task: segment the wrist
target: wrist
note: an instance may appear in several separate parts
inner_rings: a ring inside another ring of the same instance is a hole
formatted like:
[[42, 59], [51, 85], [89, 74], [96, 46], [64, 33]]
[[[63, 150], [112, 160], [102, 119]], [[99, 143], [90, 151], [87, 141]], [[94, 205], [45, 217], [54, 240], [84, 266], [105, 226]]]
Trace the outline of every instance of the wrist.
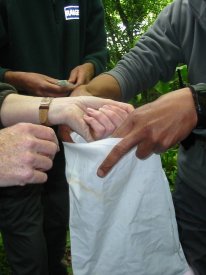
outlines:
[[17, 72], [10, 71], [12, 70], [7, 70], [4, 75], [4, 82], [8, 83], [9, 84], [13, 84], [16, 73]]
[[64, 124], [68, 124], [68, 120], [70, 117], [72, 112], [72, 108], [71, 103], [72, 99], [68, 97], [63, 97], [61, 98], [54, 98], [51, 103], [50, 106], [48, 113], [48, 120], [51, 125], [57, 125]]
[[20, 93], [21, 90], [26, 90], [24, 86], [25, 78], [25, 74], [28, 74], [25, 72], [17, 71], [13, 71], [9, 70], [5, 72], [4, 78], [4, 82], [14, 86], [18, 91]]

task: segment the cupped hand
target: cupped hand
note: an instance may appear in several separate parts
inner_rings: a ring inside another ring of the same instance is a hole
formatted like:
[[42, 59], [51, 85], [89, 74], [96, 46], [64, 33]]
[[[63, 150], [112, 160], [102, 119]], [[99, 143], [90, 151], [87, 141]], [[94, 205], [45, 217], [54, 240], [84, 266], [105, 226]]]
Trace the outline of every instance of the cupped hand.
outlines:
[[[132, 105], [111, 100], [90, 96], [81, 96], [79, 97], [65, 98], [63, 102], [61, 98], [57, 99], [52, 103], [51, 108], [50, 116], [49, 120], [54, 124], [59, 124], [60, 120], [63, 124], [69, 126], [70, 129], [76, 132], [82, 136], [85, 140], [90, 141], [95, 140], [109, 136], [122, 122], [127, 117], [129, 113], [133, 111]], [[65, 142], [68, 136], [69, 141], [69, 130], [64, 126], [60, 132], [64, 132], [60, 135], [64, 137]]]
[[30, 72], [19, 72], [7, 71], [5, 74], [5, 81], [10, 84], [14, 86], [17, 90], [21, 92], [22, 91], [27, 94], [35, 96], [52, 97], [60, 97], [67, 96], [72, 91], [68, 90], [68, 87], [58, 85], [58, 79], [52, 78], [48, 76], [41, 74]]
[[113, 149], [100, 166], [97, 173], [100, 177], [104, 177], [121, 158], [133, 147], [137, 146], [136, 156], [143, 159], [154, 153], [161, 153], [163, 152], [172, 146], [186, 138], [191, 132], [196, 125], [197, 121], [197, 116], [191, 92], [188, 88], [186, 88], [170, 93], [161, 97], [152, 103], [143, 106], [134, 110], [116, 131], [111, 136], [123, 138]]

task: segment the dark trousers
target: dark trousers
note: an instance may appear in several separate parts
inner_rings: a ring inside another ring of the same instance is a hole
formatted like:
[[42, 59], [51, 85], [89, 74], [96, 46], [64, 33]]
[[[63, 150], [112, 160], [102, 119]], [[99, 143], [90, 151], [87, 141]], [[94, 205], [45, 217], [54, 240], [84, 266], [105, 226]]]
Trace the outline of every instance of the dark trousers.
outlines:
[[9, 263], [13, 274], [18, 275], [43, 275], [48, 274], [48, 268], [47, 251], [42, 226], [43, 219], [41, 201], [41, 186], [35, 185], [24, 187], [17, 187], [10, 189], [1, 190], [0, 207], [0, 227], [5, 248]]
[[177, 178], [175, 191], [173, 195], [173, 198], [178, 226], [180, 240], [186, 257], [188, 262], [194, 271], [198, 275], [206, 275], [206, 211], [206, 197], [203, 196], [195, 191], [181, 180], [180, 178]]
[[61, 151], [55, 158], [54, 165], [55, 169], [50, 170], [48, 174], [49, 178], [48, 182], [44, 186], [44, 190], [42, 198], [44, 213], [44, 235], [46, 239], [47, 249], [48, 253], [48, 257], [49, 275], [66, 275], [67, 273], [65, 265], [62, 262], [65, 252], [67, 235], [67, 231], [69, 223], [69, 196], [68, 185], [66, 181], [65, 172], [65, 162], [62, 145], [61, 147]]
[[0, 188], [0, 228], [2, 235], [8, 260], [12, 270], [12, 274], [17, 275], [66, 275], [67, 271], [62, 261], [65, 252], [66, 240], [69, 216], [69, 210], [68, 185], [65, 178], [65, 166], [63, 150], [61, 147], [61, 151], [55, 158], [53, 168], [49, 173], [49, 178], [47, 184], [27, 185], [23, 187]]

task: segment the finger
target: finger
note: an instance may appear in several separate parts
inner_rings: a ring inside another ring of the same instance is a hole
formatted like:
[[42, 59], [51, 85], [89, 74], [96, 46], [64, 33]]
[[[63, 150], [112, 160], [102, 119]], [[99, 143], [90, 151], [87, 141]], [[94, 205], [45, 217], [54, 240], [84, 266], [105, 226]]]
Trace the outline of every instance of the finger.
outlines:
[[105, 104], [106, 105], [112, 105], [112, 106], [114, 105], [122, 109], [123, 110], [124, 110], [128, 113], [130, 113], [134, 111], [134, 108], [131, 104], [119, 102], [117, 101], [109, 100], [111, 101]]
[[49, 141], [39, 141], [38, 139], [37, 144], [35, 148], [33, 147], [36, 152], [42, 155], [44, 155], [50, 157], [50, 159], [53, 159], [56, 153], [58, 152], [57, 147], [55, 144]]
[[131, 148], [133, 148], [136, 144], [132, 136], [128, 136], [120, 141], [112, 150], [108, 155], [106, 158], [99, 167], [97, 171], [97, 175], [100, 177], [105, 177], [116, 163], [128, 152], [129, 152]]
[[124, 120], [125, 120], [128, 115], [128, 113], [123, 110], [121, 110], [117, 107], [114, 107], [113, 109], [112, 105], [110, 109], [110, 106], [103, 106], [103, 107], [98, 110], [100, 111], [106, 115], [115, 127], [115, 128], [119, 127]]
[[68, 84], [67, 86], [65, 85], [60, 85], [59, 82], [60, 81], [62, 80], [57, 80], [54, 82], [53, 80], [52, 82], [48, 81], [47, 84], [46, 88], [44, 90], [44, 94], [45, 92], [44, 96], [61, 97], [65, 97], [69, 95], [70, 93], [71, 88]]
[[71, 90], [75, 88], [77, 86], [71, 82], [70, 82], [67, 80], [58, 80], [55, 84], [59, 86], [60, 87], [65, 88], [65, 90]]
[[40, 169], [37, 169], [33, 168], [26, 166], [28, 167], [24, 167], [24, 169], [19, 176], [18, 181], [17, 180], [16, 185], [24, 186], [25, 185], [29, 183], [38, 183], [36, 184], [42, 183], [47, 181], [48, 177], [46, 173]]
[[28, 180], [27, 181], [25, 184], [19, 184], [21, 185], [25, 185], [27, 183], [33, 184], [38, 183], [43, 183], [47, 181], [48, 177], [46, 173], [42, 171], [36, 170], [33, 171], [33, 176]]
[[[22, 131], [24, 131], [31, 134], [32, 136], [32, 134], [37, 138], [50, 141], [53, 142], [58, 146], [59, 146], [58, 140], [54, 131], [52, 128], [41, 125], [38, 125], [26, 123], [21, 123], [22, 125]], [[25, 125], [26, 127], [26, 128], [24, 127]]]
[[68, 81], [74, 83], [78, 82], [77, 81], [77, 69], [73, 70], [72, 70], [69, 77]]
[[112, 133], [115, 129], [116, 128], [112, 121], [109, 118], [102, 110], [101, 112], [101, 108], [98, 110], [96, 110], [88, 108], [87, 110], [87, 114], [90, 116], [91, 116], [97, 120], [95, 121], [99, 121], [97, 122], [102, 125], [105, 129], [105, 133], [104, 135], [105, 137]]
[[40, 154], [48, 156], [49, 156], [52, 160], [59, 149], [56, 144], [50, 141], [36, 139], [38, 140], [34, 141], [34, 145], [32, 140], [29, 144], [29, 145], [33, 151], [35, 151], [39, 153]]
[[52, 168], [53, 164], [53, 162], [49, 156], [42, 155], [40, 154], [36, 154], [33, 162], [33, 168], [38, 169], [36, 170], [46, 171]]
[[117, 106], [108, 105], [104, 105], [102, 108], [103, 110], [105, 109], [109, 111], [110, 110], [113, 114], [117, 114], [120, 118], [121, 117], [122, 120], [125, 120], [127, 118], [128, 114], [128, 112]]
[[154, 153], [154, 144], [153, 146], [152, 142], [143, 141], [139, 143], [138, 146], [136, 153], [136, 156], [140, 159], [144, 159], [148, 157], [153, 153]]
[[78, 86], [86, 83], [86, 79], [84, 74], [83, 74], [81, 71], [78, 75], [76, 83], [77, 85]]
[[94, 140], [97, 140], [103, 138], [105, 135], [105, 127], [100, 124], [95, 118], [85, 115], [83, 116], [85, 117], [83, 117], [86, 122], [89, 126], [90, 128], [90, 132]]
[[132, 120], [126, 119], [112, 134], [112, 137], [124, 138], [127, 135], [133, 130], [133, 125], [131, 121]]

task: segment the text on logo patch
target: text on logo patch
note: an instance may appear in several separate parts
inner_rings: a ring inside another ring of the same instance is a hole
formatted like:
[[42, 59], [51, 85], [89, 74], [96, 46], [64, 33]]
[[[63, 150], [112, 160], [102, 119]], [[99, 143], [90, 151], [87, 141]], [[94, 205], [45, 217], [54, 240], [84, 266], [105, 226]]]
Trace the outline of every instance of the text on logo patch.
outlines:
[[64, 7], [65, 17], [66, 20], [74, 20], [79, 19], [79, 6], [73, 5], [74, 6], [70, 6]]

